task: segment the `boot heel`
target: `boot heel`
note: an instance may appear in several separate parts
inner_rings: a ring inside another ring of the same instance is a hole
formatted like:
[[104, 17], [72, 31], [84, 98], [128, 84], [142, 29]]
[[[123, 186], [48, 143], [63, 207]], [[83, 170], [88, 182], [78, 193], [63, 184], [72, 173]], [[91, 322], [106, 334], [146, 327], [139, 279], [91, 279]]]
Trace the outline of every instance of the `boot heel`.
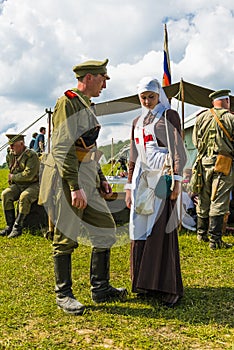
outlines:
[[71, 266], [71, 253], [66, 255], [62, 255], [54, 256], [54, 264], [55, 280], [56, 284], [55, 288], [56, 296], [56, 303], [59, 309], [61, 309], [66, 313], [72, 315], [82, 315], [85, 310], [85, 306], [78, 301], [74, 296], [72, 292]]

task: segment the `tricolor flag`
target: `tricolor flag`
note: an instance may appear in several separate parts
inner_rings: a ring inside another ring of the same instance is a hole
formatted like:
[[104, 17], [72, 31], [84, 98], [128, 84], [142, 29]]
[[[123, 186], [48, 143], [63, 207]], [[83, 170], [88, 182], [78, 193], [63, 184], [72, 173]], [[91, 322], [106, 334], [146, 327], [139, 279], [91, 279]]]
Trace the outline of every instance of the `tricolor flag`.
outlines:
[[171, 84], [171, 76], [170, 63], [168, 47], [168, 42], [167, 27], [165, 23], [164, 32], [164, 72], [163, 77], [162, 86], [167, 86]]

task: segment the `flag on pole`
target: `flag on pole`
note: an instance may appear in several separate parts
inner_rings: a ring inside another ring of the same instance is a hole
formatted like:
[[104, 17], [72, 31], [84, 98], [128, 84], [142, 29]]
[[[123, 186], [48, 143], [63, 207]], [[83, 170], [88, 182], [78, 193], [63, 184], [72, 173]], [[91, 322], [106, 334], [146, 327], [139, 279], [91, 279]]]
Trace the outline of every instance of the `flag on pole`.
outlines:
[[164, 70], [163, 77], [162, 86], [166, 86], [171, 85], [171, 77], [170, 62], [169, 55], [168, 44], [168, 40], [167, 27], [165, 23], [164, 30]]

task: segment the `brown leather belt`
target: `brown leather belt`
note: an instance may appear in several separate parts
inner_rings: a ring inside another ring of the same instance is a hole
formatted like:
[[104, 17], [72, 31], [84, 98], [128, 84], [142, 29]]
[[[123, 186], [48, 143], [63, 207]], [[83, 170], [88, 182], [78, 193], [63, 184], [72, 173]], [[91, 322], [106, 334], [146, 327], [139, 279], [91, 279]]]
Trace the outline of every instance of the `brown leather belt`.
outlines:
[[96, 152], [88, 149], [84, 149], [80, 147], [76, 147], [76, 152], [77, 160], [78, 158], [79, 162], [83, 162], [85, 163], [89, 162], [94, 159], [95, 153]]

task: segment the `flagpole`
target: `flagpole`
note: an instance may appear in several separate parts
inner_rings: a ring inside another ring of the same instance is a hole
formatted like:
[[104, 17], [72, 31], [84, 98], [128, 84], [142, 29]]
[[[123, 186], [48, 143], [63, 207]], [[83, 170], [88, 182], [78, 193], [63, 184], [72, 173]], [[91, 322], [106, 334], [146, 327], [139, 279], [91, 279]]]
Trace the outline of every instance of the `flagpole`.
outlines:
[[164, 62], [163, 60], [164, 71], [163, 75], [162, 84], [163, 88], [165, 86], [171, 85], [171, 74], [170, 61], [168, 45], [168, 39], [167, 26], [168, 25], [164, 24]]

